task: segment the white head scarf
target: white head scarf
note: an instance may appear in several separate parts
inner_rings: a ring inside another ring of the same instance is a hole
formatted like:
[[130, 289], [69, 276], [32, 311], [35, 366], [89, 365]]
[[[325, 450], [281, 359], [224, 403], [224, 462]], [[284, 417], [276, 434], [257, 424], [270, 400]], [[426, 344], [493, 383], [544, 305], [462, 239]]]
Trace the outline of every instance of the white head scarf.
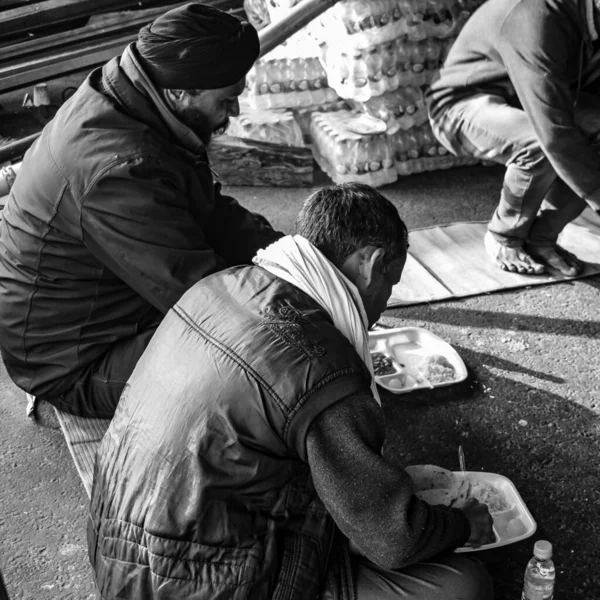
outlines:
[[257, 252], [253, 262], [278, 277], [296, 286], [312, 298], [327, 311], [337, 329], [352, 343], [371, 374], [371, 390], [376, 401], [381, 405], [379, 394], [375, 382], [372, 360], [369, 348], [368, 331], [368, 320], [361, 297], [355, 285], [305, 238], [299, 235], [283, 237], [266, 248]]

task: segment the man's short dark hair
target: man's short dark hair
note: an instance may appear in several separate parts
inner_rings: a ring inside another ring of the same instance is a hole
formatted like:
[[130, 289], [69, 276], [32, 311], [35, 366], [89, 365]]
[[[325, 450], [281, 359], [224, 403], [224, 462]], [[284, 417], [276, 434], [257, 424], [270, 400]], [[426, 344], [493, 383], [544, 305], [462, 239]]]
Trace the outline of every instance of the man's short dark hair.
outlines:
[[311, 195], [305, 202], [296, 220], [296, 233], [306, 238], [336, 266], [340, 268], [348, 257], [359, 249], [370, 245], [384, 250], [385, 265], [405, 255], [408, 248], [408, 231], [395, 206], [377, 190], [366, 184], [353, 182], [324, 187]]

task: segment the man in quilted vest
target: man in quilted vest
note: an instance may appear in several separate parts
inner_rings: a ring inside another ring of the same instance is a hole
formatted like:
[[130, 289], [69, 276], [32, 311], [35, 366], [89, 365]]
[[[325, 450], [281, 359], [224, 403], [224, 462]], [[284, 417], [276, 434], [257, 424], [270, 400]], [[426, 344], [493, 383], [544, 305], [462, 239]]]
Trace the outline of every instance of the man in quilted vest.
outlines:
[[344, 184], [318, 190], [307, 200], [297, 219], [297, 235], [287, 236], [258, 252], [253, 266], [239, 266], [211, 275], [191, 288], [165, 317], [127, 384], [114, 417], [98, 451], [88, 529], [89, 555], [103, 600], [229, 599], [234, 600], [394, 600], [493, 600], [492, 582], [480, 562], [452, 551], [463, 544], [480, 545], [492, 539], [491, 518], [486, 506], [471, 498], [462, 509], [430, 505], [415, 496], [412, 480], [403, 467], [383, 457], [384, 422], [368, 344], [368, 330], [379, 318], [404, 267], [408, 244], [407, 230], [395, 207], [375, 189], [362, 184]]
[[282, 236], [261, 217], [250, 212], [221, 192], [221, 184], [214, 182], [206, 151], [212, 136], [226, 128], [229, 117], [239, 115], [238, 97], [245, 87], [245, 76], [260, 53], [258, 34], [250, 24], [215, 8], [194, 3], [172, 9], [141, 30], [137, 39], [122, 54], [90, 74], [74, 95], [63, 105], [25, 156], [0, 222], [0, 346], [7, 371], [16, 384], [44, 405], [46, 400], [61, 411], [86, 417], [111, 418], [124, 385], [165, 313], [194, 283], [211, 273], [235, 264], [249, 264], [256, 251]]

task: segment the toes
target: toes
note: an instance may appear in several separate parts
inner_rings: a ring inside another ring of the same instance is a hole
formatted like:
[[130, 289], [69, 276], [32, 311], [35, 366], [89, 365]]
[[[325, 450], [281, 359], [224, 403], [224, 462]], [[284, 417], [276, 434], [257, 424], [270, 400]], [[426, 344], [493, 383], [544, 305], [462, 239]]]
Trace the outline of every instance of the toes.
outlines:
[[566, 268], [566, 269], [560, 271], [567, 276], [572, 277], [576, 276], [580, 273], [582, 269], [582, 265], [579, 266], [575, 265], [571, 265]]
[[503, 270], [509, 272], [517, 272], [518, 268], [517, 267], [513, 262], [509, 261], [497, 261], [497, 266], [498, 266]]
[[573, 277], [579, 274], [583, 268], [584, 263], [581, 261], [574, 255], [561, 248], [556, 251], [556, 259], [547, 261], [564, 275], [569, 277]]
[[499, 244], [486, 235], [486, 250], [495, 263], [498, 268], [508, 272], [533, 275], [541, 274], [545, 272], [545, 266], [535, 261], [533, 257], [519, 247], [510, 247]]
[[566, 263], [559, 264], [553, 265], [556, 269], [566, 276], [572, 277], [577, 275], [582, 270], [574, 265], [570, 265]]
[[544, 272], [545, 268], [543, 264], [539, 263], [529, 254], [524, 252], [519, 252], [519, 258], [521, 262], [525, 268], [527, 273], [534, 274], [540, 274]]
[[564, 275], [568, 277], [573, 277], [579, 274], [585, 266], [584, 262], [580, 260], [572, 253], [559, 246], [555, 246], [550, 248], [529, 248], [529, 250], [534, 250], [534, 255], [539, 254], [537, 258], [542, 260], [550, 267], [557, 270]]
[[532, 274], [540, 274], [544, 272], [545, 268], [543, 264], [537, 262], [529, 255], [524, 253], [519, 255], [520, 262], [518, 263], [519, 267], [519, 272], [523, 273]]
[[558, 270], [564, 275], [568, 277], [572, 277], [576, 275], [577, 275], [577, 271], [575, 268], [571, 267], [566, 267], [560, 268], [559, 266]]
[[545, 270], [545, 266], [538, 263], [529, 262], [524, 264], [522, 269], [519, 269], [519, 272], [534, 275], [544, 274]]
[[544, 265], [536, 262], [535, 262], [531, 264], [531, 272], [534, 274], [542, 274], [546, 271]]
[[515, 273], [536, 275], [543, 273], [545, 269], [544, 265], [531, 261], [528, 256], [527, 258], [519, 257], [519, 259], [509, 260], [497, 260], [496, 265], [502, 270]]

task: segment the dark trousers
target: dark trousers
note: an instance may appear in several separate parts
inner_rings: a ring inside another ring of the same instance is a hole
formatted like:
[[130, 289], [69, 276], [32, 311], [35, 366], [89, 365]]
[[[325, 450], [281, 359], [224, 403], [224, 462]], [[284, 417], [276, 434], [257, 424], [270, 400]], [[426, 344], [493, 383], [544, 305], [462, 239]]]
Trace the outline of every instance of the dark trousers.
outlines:
[[9, 600], [8, 592], [7, 592], [2, 575], [1, 571], [0, 574], [0, 600]]
[[158, 327], [159, 322], [154, 322], [134, 336], [122, 339], [117, 342], [102, 356], [90, 365], [83, 369], [75, 384], [66, 392], [58, 396], [39, 396], [39, 398], [47, 401], [63, 412], [90, 418], [112, 418], [122, 391], [134, 368]]
[[379, 567], [363, 558], [359, 562], [356, 574], [357, 594], [358, 600], [453, 600], [493, 600], [494, 596], [492, 579], [483, 564], [476, 560], [463, 554], [451, 554], [397, 570], [392, 570]]

